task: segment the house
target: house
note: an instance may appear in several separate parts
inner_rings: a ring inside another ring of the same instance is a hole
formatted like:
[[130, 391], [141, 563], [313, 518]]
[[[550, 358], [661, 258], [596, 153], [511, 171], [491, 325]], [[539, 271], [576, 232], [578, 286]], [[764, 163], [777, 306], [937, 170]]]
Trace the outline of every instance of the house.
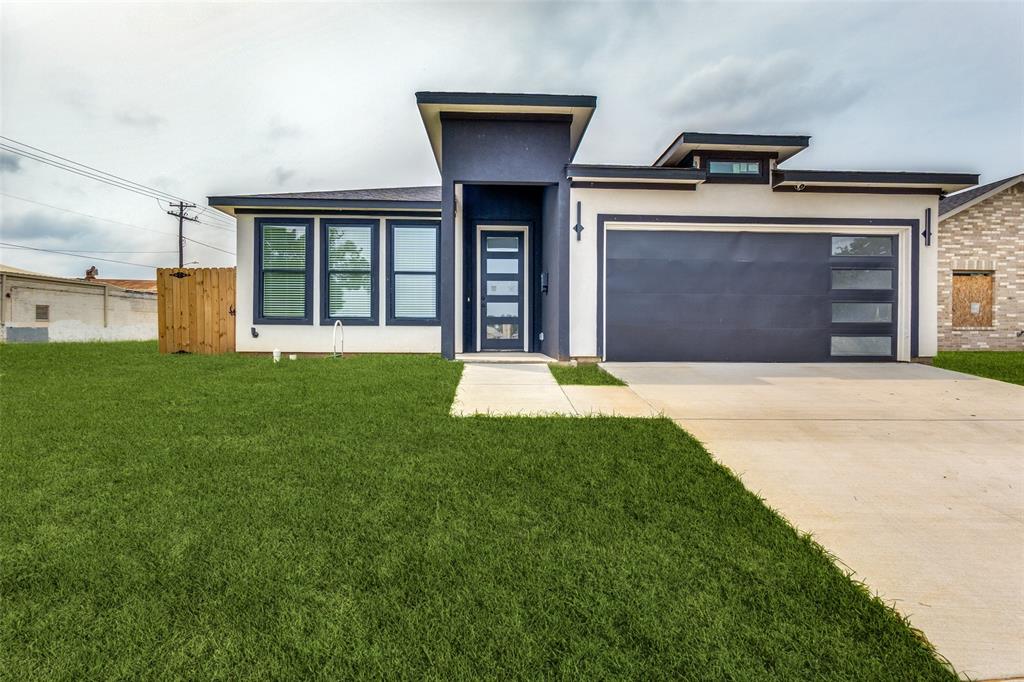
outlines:
[[78, 279], [52, 276], [0, 265], [0, 341], [17, 342], [145, 340], [157, 338], [157, 296], [155, 291], [141, 291], [94, 279]]
[[157, 293], [157, 281], [154, 279], [123, 279], [99, 278], [99, 271], [94, 265], [86, 270], [84, 280], [99, 283], [111, 284], [124, 289], [135, 291]]
[[940, 350], [1024, 350], [1024, 173], [941, 198], [939, 210], [939, 289], [938, 340]]
[[977, 184], [975, 174], [795, 170], [788, 163], [810, 144], [807, 136], [683, 132], [650, 165], [578, 164], [572, 162], [597, 106], [593, 96], [419, 92], [415, 98], [441, 177], [441, 186], [209, 197], [209, 205], [237, 218], [237, 350], [244, 351], [328, 352], [340, 321], [346, 351], [440, 353], [447, 358], [482, 351], [536, 351], [557, 359], [747, 361], [904, 360], [936, 354], [936, 311], [937, 243], [934, 232], [940, 196]]

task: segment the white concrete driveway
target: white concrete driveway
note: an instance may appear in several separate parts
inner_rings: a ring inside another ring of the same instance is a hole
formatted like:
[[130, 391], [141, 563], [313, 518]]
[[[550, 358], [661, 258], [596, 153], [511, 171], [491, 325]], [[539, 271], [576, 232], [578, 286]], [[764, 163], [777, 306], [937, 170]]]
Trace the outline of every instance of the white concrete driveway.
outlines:
[[603, 365], [644, 399], [698, 438], [750, 488], [802, 530], [810, 533], [881, 596], [908, 617], [962, 673], [978, 679], [1024, 677], [1024, 388], [920, 365], [902, 364], [828, 364], [610, 363]]

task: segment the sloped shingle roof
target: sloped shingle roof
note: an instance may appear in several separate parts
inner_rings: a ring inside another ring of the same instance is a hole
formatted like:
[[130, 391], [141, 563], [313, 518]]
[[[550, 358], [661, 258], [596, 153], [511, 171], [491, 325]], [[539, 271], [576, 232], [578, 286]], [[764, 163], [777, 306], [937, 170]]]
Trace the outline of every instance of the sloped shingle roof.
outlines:
[[941, 199], [939, 207], [939, 216], [943, 215], [967, 203], [992, 191], [1000, 186], [1018, 179], [1024, 178], [1024, 173], [1006, 178], [970, 189], [955, 193]]

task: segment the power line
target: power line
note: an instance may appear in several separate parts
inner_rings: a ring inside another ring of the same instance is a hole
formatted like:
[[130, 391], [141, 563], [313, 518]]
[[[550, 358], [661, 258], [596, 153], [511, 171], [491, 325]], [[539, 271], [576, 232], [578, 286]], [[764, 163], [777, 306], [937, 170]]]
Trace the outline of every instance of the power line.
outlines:
[[[172, 200], [183, 201], [184, 199], [165, 191], [116, 175], [19, 141], [9, 137], [0, 135], [0, 139], [5, 140], [40, 153], [36, 154], [0, 142], [0, 148], [47, 165], [83, 176], [115, 187], [160, 200], [168, 201]], [[222, 219], [226, 224], [230, 224], [230, 219], [225, 216], [210, 214]]]
[[0, 246], [4, 246], [17, 249], [24, 249], [55, 254], [81, 258], [98, 261], [108, 262], [132, 266], [150, 268], [154, 269], [161, 266], [122, 261], [82, 255], [71, 252], [60, 251], [4, 242], [0, 242]]
[[183, 226], [184, 221], [199, 222], [198, 218], [190, 216], [186, 214], [186, 208], [195, 208], [195, 204], [181, 201], [175, 204], [177, 211], [167, 211], [168, 214], [178, 218], [178, 244], [179, 268], [184, 268], [184, 249]]
[[[26, 198], [8, 194], [4, 191], [0, 191], [0, 195], [39, 206], [67, 213], [72, 213], [103, 222], [109, 222], [114, 224], [143, 230], [147, 232], [153, 232], [157, 235], [166, 235], [172, 238], [175, 233], [149, 227], [145, 227], [127, 222], [100, 217], [100, 216], [64, 208]], [[225, 253], [229, 256], [233, 256], [235, 252], [226, 250], [186, 236], [185, 241], [204, 246], [208, 249]]]
[[68, 250], [67, 253], [84, 254], [131, 254], [136, 255], [147, 254], [173, 254], [178, 252], [172, 250], [162, 251], [115, 251], [93, 250]]

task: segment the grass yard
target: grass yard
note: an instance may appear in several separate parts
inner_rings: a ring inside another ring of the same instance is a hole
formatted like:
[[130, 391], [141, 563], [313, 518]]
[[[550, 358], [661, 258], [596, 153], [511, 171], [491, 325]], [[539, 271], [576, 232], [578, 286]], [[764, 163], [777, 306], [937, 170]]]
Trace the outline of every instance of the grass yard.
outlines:
[[625, 386], [624, 382], [610, 374], [596, 364], [590, 363], [584, 363], [573, 366], [550, 363], [549, 368], [558, 383], [566, 385], [596, 385]]
[[934, 361], [934, 366], [1016, 384], [1024, 385], [1024, 352], [1002, 351], [943, 351], [938, 354]]
[[483, 678], [606, 678], [723, 680], [956, 680], [897, 616], [844, 576], [811, 540], [799, 536], [667, 419], [453, 418], [447, 415], [462, 366], [435, 358], [363, 356], [343, 360], [305, 359], [273, 365], [268, 358], [159, 356], [154, 344], [0, 346], [0, 676], [8, 679]]

